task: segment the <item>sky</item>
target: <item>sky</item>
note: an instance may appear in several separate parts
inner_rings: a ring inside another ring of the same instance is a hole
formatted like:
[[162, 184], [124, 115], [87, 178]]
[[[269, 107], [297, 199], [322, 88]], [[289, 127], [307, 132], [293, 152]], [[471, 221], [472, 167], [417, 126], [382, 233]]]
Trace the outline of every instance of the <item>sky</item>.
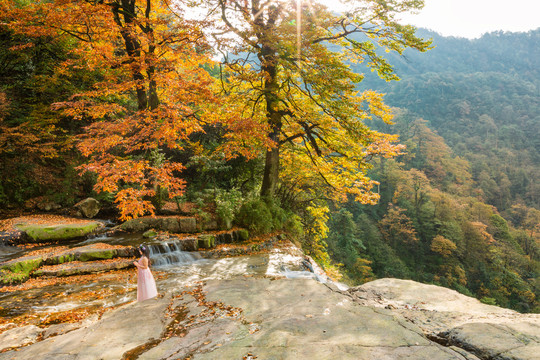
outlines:
[[465, 37], [471, 39], [480, 37], [485, 33], [499, 30], [515, 32], [527, 31], [540, 28], [540, 0], [425, 0], [425, 6], [419, 15], [401, 16], [405, 23], [433, 30], [445, 36]]

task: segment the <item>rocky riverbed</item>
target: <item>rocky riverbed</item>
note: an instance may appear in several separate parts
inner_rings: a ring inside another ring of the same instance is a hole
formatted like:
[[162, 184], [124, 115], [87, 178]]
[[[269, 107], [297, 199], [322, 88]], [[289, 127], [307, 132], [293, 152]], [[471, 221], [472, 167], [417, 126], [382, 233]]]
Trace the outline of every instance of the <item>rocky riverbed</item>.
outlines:
[[136, 285], [135, 270], [128, 267], [132, 256], [122, 242], [135, 240], [105, 237], [92, 241], [84, 241], [75, 246], [56, 246], [22, 254], [8, 263], [39, 255], [43, 262], [26, 282], [0, 288], [0, 359], [275, 359], [536, 359], [540, 349], [540, 315], [526, 315], [484, 304], [451, 290], [406, 280], [380, 279], [352, 289], [330, 281], [316, 265], [288, 240], [275, 237], [219, 245], [215, 248], [189, 252], [180, 250], [166, 239], [166, 245], [156, 245], [154, 273], [160, 294], [157, 298], [139, 303], [135, 302]]

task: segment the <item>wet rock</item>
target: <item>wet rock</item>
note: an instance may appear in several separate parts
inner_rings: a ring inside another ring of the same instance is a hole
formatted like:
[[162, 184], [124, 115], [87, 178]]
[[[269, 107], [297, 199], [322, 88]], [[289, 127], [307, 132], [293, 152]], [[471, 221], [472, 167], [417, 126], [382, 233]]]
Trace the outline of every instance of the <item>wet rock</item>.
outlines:
[[135, 266], [133, 264], [133, 259], [115, 259], [96, 262], [81, 262], [75, 261], [62, 264], [42, 267], [34, 272], [33, 276], [56, 276], [54, 277], [77, 275], [83, 274], [96, 273], [105, 271], [118, 270]]
[[248, 230], [244, 229], [235, 229], [237, 230], [233, 230], [216, 234], [216, 244], [227, 244], [238, 243], [246, 241], [249, 239], [249, 234]]
[[198, 249], [198, 239], [194, 237], [187, 237], [189, 238], [184, 238], [179, 240], [181, 244], [181, 247], [182, 251], [197, 251]]
[[141, 235], [145, 238], [153, 238], [157, 236], [157, 232], [153, 230], [149, 230], [145, 232]]
[[139, 256], [137, 249], [138, 248], [132, 247], [122, 247], [124, 248], [120, 248], [116, 249], [116, 255], [119, 257], [135, 257]]
[[28, 238], [25, 232], [15, 229], [11, 231], [1, 231], [0, 234], [0, 245], [5, 245], [9, 246], [26, 243], [28, 240]]
[[34, 270], [40, 267], [43, 263], [42, 257], [38, 256], [26, 256], [21, 258], [8, 261], [0, 264], [0, 285], [5, 285], [16, 284], [27, 281]]
[[74, 207], [80, 211], [84, 217], [91, 218], [95, 217], [99, 212], [100, 211], [100, 207], [99, 203], [96, 199], [92, 198], [87, 198], [83, 200], [74, 205]]
[[101, 222], [93, 221], [92, 222], [76, 223], [54, 225], [26, 224], [18, 224], [14, 226], [19, 230], [25, 232], [31, 242], [48, 242], [60, 240], [68, 240], [83, 237], [102, 229], [104, 226]]
[[[74, 261], [85, 262], [99, 260], [105, 260], [120, 257], [131, 257], [135, 256], [135, 249], [128, 247], [112, 247], [108, 245], [98, 243], [81, 247], [68, 249], [64, 251], [53, 253], [45, 253], [41, 255], [26, 256], [8, 261], [0, 264], [0, 283], [5, 285], [21, 283], [27, 280], [32, 276], [40, 276], [39, 268], [44, 265], [53, 265], [69, 263]], [[113, 265], [110, 270], [116, 269]], [[99, 271], [107, 270], [106, 268]]]
[[98, 243], [66, 250], [57, 254], [49, 255], [44, 258], [44, 264], [49, 265], [60, 264], [72, 261], [82, 261], [80, 262], [99, 260], [111, 259], [116, 257], [120, 257], [120, 255], [127, 255], [123, 257], [130, 257], [133, 252], [119, 248], [112, 247], [104, 248], [104, 244]]
[[215, 236], [213, 235], [206, 234], [204, 235], [200, 235], [197, 237], [198, 247], [198, 248], [203, 249], [210, 249], [215, 247]]

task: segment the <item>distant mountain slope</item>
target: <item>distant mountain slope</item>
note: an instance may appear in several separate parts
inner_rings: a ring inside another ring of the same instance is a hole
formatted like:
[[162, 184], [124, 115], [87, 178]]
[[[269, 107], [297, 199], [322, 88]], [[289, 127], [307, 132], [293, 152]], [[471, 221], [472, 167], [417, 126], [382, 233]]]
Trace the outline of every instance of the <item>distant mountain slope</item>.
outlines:
[[[408, 110], [414, 116], [427, 120], [430, 127], [441, 135], [457, 155], [467, 158], [472, 163], [473, 173], [477, 181], [480, 172], [485, 169], [496, 183], [503, 173], [513, 185], [511, 193], [512, 199], [506, 202], [501, 211], [516, 201], [524, 201], [530, 206], [540, 208], [540, 187], [533, 183], [540, 175], [540, 95], [540, 29], [524, 33], [493, 32], [475, 40], [442, 36], [420, 28], [419, 34], [424, 37], [432, 37], [435, 48], [425, 53], [406, 51], [403, 57], [391, 55], [390, 62], [395, 65], [395, 70], [402, 81], [386, 83], [371, 73], [366, 73], [366, 79], [361, 84], [361, 88], [370, 88], [387, 94], [386, 101], [388, 105]], [[365, 72], [364, 68], [358, 67], [357, 72]], [[494, 199], [486, 199], [495, 206]], [[515, 186], [519, 181], [524, 186]]]

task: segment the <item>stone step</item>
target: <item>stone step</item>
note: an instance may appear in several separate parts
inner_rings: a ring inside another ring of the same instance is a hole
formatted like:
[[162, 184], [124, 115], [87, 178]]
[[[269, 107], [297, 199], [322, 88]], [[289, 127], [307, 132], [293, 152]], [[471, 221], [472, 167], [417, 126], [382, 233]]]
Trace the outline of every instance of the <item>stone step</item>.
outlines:
[[106, 260], [82, 262], [78, 261], [72, 261], [72, 262], [55, 265], [48, 265], [40, 267], [40, 268], [32, 273], [33, 277], [49, 276], [49, 277], [53, 276], [57, 277], [62, 276], [67, 276], [78, 275], [123, 269], [127, 268], [134, 267], [133, 262], [135, 258], [130, 259], [110, 259]]
[[5, 262], [0, 264], [0, 283], [5, 285], [23, 282], [29, 279], [32, 273], [43, 266], [61, 264], [75, 261], [84, 262], [111, 259], [121, 257], [134, 257], [136, 254], [136, 249], [132, 247], [114, 246], [102, 243], [97, 243], [76, 248], [66, 249], [62, 251], [52, 252], [44, 252], [41, 250], [36, 254], [32, 254]]
[[151, 229], [173, 233], [194, 233], [202, 230], [195, 217], [169, 216], [162, 216], [158, 217], [143, 217], [129, 220], [114, 228], [112, 230], [122, 230], [128, 232], [144, 232]]

